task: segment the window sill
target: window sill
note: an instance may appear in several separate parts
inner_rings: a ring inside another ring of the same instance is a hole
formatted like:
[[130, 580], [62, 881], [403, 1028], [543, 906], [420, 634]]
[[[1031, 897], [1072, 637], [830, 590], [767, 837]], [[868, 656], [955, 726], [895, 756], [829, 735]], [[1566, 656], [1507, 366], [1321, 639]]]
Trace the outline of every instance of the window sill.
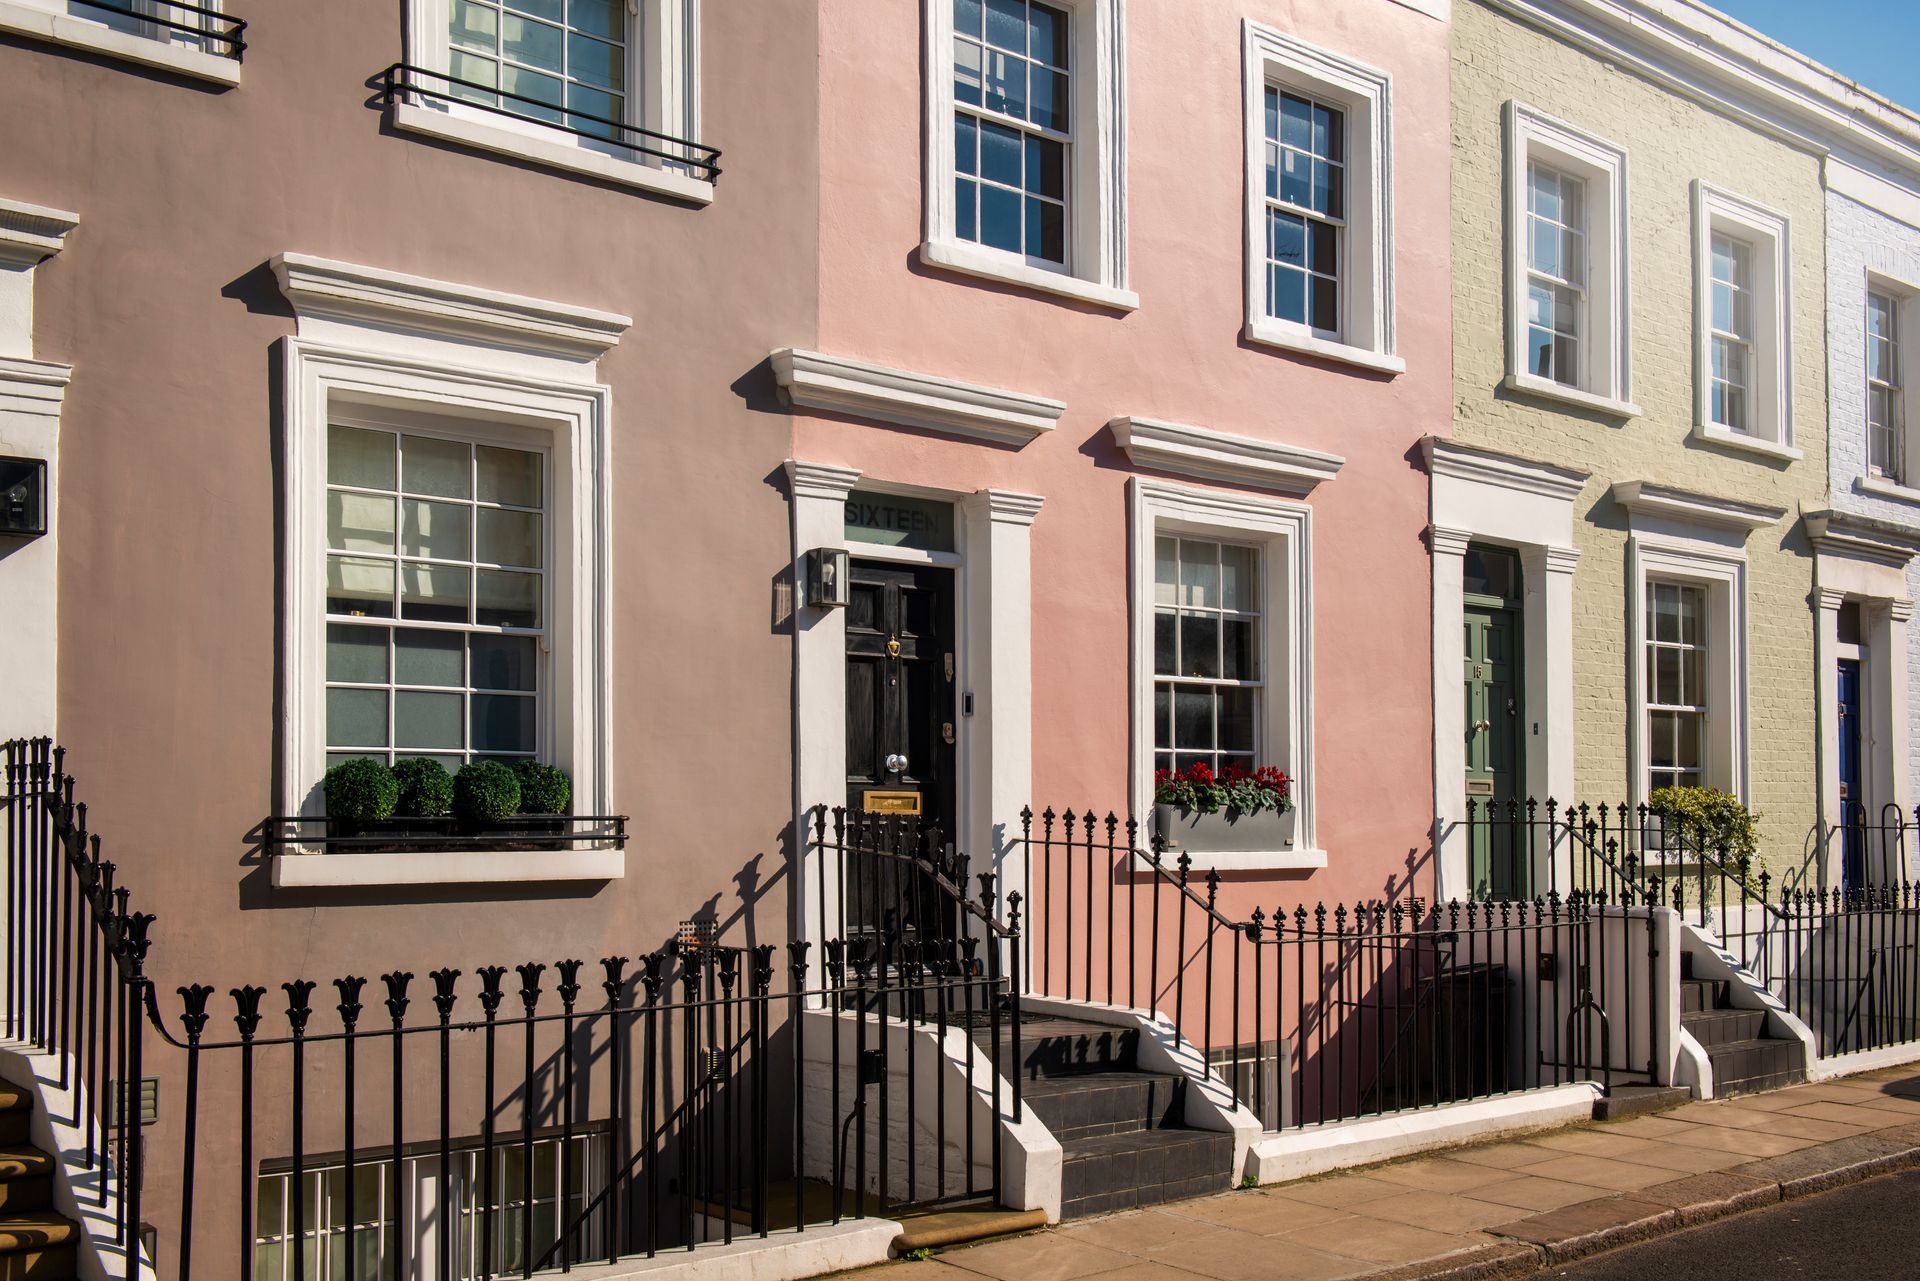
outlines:
[[[1271, 851], [1212, 852], [1186, 849], [1190, 869], [1200, 871], [1214, 870], [1227, 871], [1278, 871], [1323, 869], [1329, 866], [1329, 856], [1324, 849], [1295, 848]], [[1170, 849], [1163, 857], [1165, 867], [1179, 855]], [[1150, 869], [1150, 864], [1142, 857], [1140, 867]]]
[[110, 28], [103, 24], [11, 0], [0, 0], [0, 30], [79, 48], [225, 86], [239, 85], [242, 66], [234, 59], [187, 46]]
[[1406, 360], [1397, 356], [1322, 338], [1298, 328], [1267, 319], [1252, 319], [1245, 328], [1245, 337], [1250, 342], [1334, 362], [1351, 365], [1372, 372], [1393, 376], [1406, 372]]
[[993, 251], [958, 242], [928, 241], [922, 244], [919, 256], [923, 264], [1072, 299], [1119, 311], [1129, 312], [1139, 309], [1139, 296], [1133, 292], [1038, 268], [1013, 260]]
[[1920, 505], [1920, 488], [1914, 488], [1880, 477], [1862, 476], [1855, 479], [1854, 488], [1859, 493], [1911, 504]]
[[614, 880], [624, 878], [625, 851], [618, 849], [574, 849], [555, 851], [468, 851], [425, 853], [351, 853], [277, 854], [272, 857], [272, 882], [278, 888], [305, 888]]
[[1792, 462], [1804, 460], [1804, 452], [1791, 446], [1784, 446], [1774, 442], [1734, 432], [1726, 428], [1697, 422], [1692, 433], [1695, 440], [1780, 461]]
[[711, 182], [538, 136], [413, 103], [395, 102], [391, 117], [395, 128], [542, 165], [592, 176], [606, 181], [702, 205], [711, 204], [715, 188]]
[[1533, 375], [1523, 374], [1508, 374], [1501, 385], [1506, 390], [1535, 397], [1554, 400], [1613, 417], [1630, 418], [1641, 416], [1644, 411], [1637, 404], [1588, 392]]

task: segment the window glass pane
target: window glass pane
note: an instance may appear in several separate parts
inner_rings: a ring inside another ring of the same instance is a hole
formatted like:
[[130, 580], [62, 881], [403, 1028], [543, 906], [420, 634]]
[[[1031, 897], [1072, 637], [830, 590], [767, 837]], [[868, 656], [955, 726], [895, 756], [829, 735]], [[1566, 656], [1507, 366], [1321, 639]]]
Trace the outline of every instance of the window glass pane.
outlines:
[[384, 747], [387, 743], [387, 695], [384, 691], [329, 687], [326, 692], [327, 712], [327, 745], [334, 747]]
[[1672, 705], [1684, 702], [1681, 692], [1680, 673], [1680, 661], [1681, 651], [1671, 648], [1658, 648], [1653, 651], [1654, 665], [1653, 701], [1660, 704]]
[[1213, 727], [1214, 695], [1211, 689], [1177, 687], [1175, 691], [1175, 741], [1177, 747], [1208, 749], [1213, 747]]
[[1155, 601], [1157, 605], [1171, 606], [1176, 604], [1176, 540], [1170, 537], [1161, 536], [1155, 538]]
[[978, 195], [976, 183], [960, 177], [956, 182], [956, 233], [962, 240], [975, 241], [979, 240], [977, 203]]
[[1070, 101], [1066, 74], [1035, 68], [1031, 74], [1031, 119], [1037, 125], [1061, 133], [1068, 132]]
[[1313, 160], [1304, 153], [1285, 149], [1282, 154], [1280, 193], [1280, 198], [1288, 204], [1312, 208], [1313, 179]]
[[492, 52], [497, 48], [497, 12], [488, 7], [465, 0], [454, 0], [451, 12], [450, 35], [453, 43]]
[[502, 23], [502, 46], [506, 55], [516, 61], [534, 67], [558, 73], [564, 70], [563, 33], [560, 27], [541, 22], [529, 21], [509, 13], [504, 15]]
[[991, 48], [984, 51], [985, 105], [988, 109], [1020, 118], [1026, 118], [1028, 113], [1028, 62]]
[[576, 34], [569, 34], [567, 41], [568, 72], [572, 77], [592, 85], [616, 91], [624, 89], [624, 50], [619, 46], [607, 42]]
[[1155, 687], [1154, 701], [1155, 727], [1155, 744], [1157, 749], [1169, 749], [1173, 746], [1172, 737], [1172, 711], [1173, 695], [1171, 686], [1160, 684]]
[[1057, 141], [1029, 136], [1026, 140], [1025, 182], [1028, 191], [1056, 200], [1063, 199], [1065, 194], [1064, 169], [1064, 146]]
[[1210, 614], [1183, 614], [1180, 619], [1180, 646], [1181, 676], [1215, 678], [1220, 677], [1220, 621], [1218, 616]]
[[[454, 80], [468, 82], [491, 89], [498, 86], [498, 65], [493, 61], [455, 48], [451, 53], [450, 72]], [[455, 96], [496, 106], [498, 100], [494, 94], [456, 85], [453, 91]]]
[[1306, 221], [1298, 216], [1275, 211], [1270, 213], [1268, 222], [1270, 258], [1277, 263], [1302, 267], [1306, 266]]
[[473, 699], [473, 749], [482, 752], [532, 752], [534, 748], [534, 721], [535, 701], [532, 697], [492, 694], [474, 694]]
[[535, 513], [481, 508], [477, 510], [478, 530], [478, 560], [492, 563], [537, 567], [541, 565], [541, 528], [539, 515]]
[[464, 684], [464, 641], [462, 633], [402, 628], [394, 633], [395, 683], [406, 685], [457, 686]]
[[509, 9], [558, 22], [563, 18], [566, 0], [505, 0], [506, 5]]
[[1274, 267], [1269, 276], [1269, 314], [1280, 319], [1303, 323], [1307, 321], [1306, 298], [1306, 278], [1303, 273], [1282, 267]]
[[551, 122], [558, 122], [562, 114], [556, 110], [548, 110], [536, 104], [545, 103], [558, 107], [563, 101], [563, 81], [554, 76], [509, 65], [502, 67], [502, 90], [533, 102], [517, 101], [512, 104], [512, 109], [521, 114]]
[[1256, 653], [1258, 630], [1257, 622], [1253, 619], [1227, 617], [1222, 620], [1223, 676], [1228, 679], [1243, 680], [1257, 680], [1259, 675]]
[[457, 749], [462, 746], [462, 695], [455, 693], [444, 694], [398, 691], [394, 697], [394, 735], [396, 748]]
[[1254, 744], [1254, 691], [1246, 688], [1226, 688], [1218, 691], [1218, 745], [1223, 751], [1252, 752]]
[[1022, 182], [1024, 145], [1024, 135], [1018, 130], [990, 122], [980, 124], [980, 159], [981, 175], [990, 181], [1014, 187], [1020, 186]]
[[1218, 560], [1218, 548], [1216, 544], [1191, 540], [1181, 540], [1180, 547], [1182, 592], [1180, 603], [1185, 606], [1198, 606], [1208, 608], [1220, 608], [1220, 598]]
[[985, 18], [985, 35], [988, 43], [1002, 49], [1023, 54], [1027, 49], [1026, 0], [987, 0]]
[[1021, 198], [1018, 193], [994, 186], [983, 186], [980, 191], [980, 220], [981, 242], [990, 246], [1016, 253], [1021, 251]]
[[1312, 104], [1306, 100], [1290, 94], [1282, 93], [1280, 104], [1280, 141], [1287, 147], [1307, 151], [1312, 149]]
[[391, 497], [339, 491], [328, 491], [328, 546], [332, 550], [391, 553], [394, 549], [394, 501]]
[[330, 556], [327, 563], [327, 612], [361, 617], [393, 617], [394, 562]]
[[1157, 674], [1178, 675], [1175, 644], [1176, 628], [1176, 615], [1170, 610], [1156, 611], [1154, 622], [1155, 634], [1155, 670]]
[[1229, 610], [1252, 611], [1258, 607], [1259, 594], [1255, 574], [1257, 554], [1253, 548], [1223, 544], [1220, 549], [1221, 567], [1222, 607]]
[[468, 621], [469, 572], [466, 568], [409, 563], [402, 566], [401, 575], [402, 598], [401, 613], [404, 618], [426, 621], [463, 623]]
[[956, 170], [958, 174], [975, 175], [978, 171], [979, 124], [972, 115], [958, 111], [955, 116], [955, 144]]
[[328, 482], [332, 484], [379, 489], [392, 489], [394, 480], [394, 436], [390, 433], [336, 425], [329, 426]]
[[954, 23], [956, 32], [977, 36], [981, 33], [982, 11], [982, 0], [954, 0]]
[[383, 627], [368, 627], [343, 624], [327, 624], [326, 678], [330, 681], [357, 683], [385, 683], [388, 671], [388, 630]]
[[541, 579], [539, 575], [504, 571], [480, 570], [477, 574], [476, 622], [487, 626], [540, 627], [539, 592]]
[[1678, 713], [1657, 711], [1650, 713], [1649, 761], [1654, 768], [1666, 767], [1670, 768], [1675, 764], [1674, 751], [1674, 728]]
[[537, 641], [532, 637], [475, 635], [470, 638], [472, 671], [471, 678], [474, 687], [485, 689], [533, 691], [536, 687]]
[[1321, 276], [1314, 276], [1311, 285], [1311, 305], [1309, 321], [1310, 326], [1319, 330], [1333, 332], [1339, 329], [1337, 287], [1336, 281]]
[[966, 40], [956, 39], [954, 52], [955, 78], [954, 94], [956, 102], [974, 106], [982, 104], [982, 51], [978, 45]]
[[1069, 62], [1068, 35], [1068, 14], [1043, 4], [1034, 3], [1029, 6], [1030, 53], [1033, 58], [1057, 67], [1067, 67]]
[[626, 38], [627, 5], [625, 0], [572, 0], [568, 16], [569, 25], [575, 29], [608, 39], [619, 41]]
[[449, 560], [468, 560], [471, 554], [471, 507], [462, 505], [403, 499], [404, 523], [401, 543], [403, 554]]
[[540, 453], [481, 445], [474, 450], [478, 482], [477, 497], [482, 502], [534, 507], [542, 506], [541, 468], [543, 459]]
[[1029, 197], [1026, 202], [1027, 220], [1025, 254], [1051, 262], [1064, 262], [1064, 206], [1054, 202]]
[[471, 497], [471, 459], [469, 446], [461, 442], [409, 435], [402, 438], [402, 478], [404, 491], [425, 495], [464, 499]]

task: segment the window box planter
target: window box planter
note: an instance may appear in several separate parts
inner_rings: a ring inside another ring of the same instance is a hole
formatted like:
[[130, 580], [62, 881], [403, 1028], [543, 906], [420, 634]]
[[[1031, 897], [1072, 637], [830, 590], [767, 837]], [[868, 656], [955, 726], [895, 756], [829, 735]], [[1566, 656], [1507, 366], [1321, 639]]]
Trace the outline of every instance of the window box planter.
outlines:
[[1203, 813], [1172, 805], [1156, 804], [1154, 808], [1155, 831], [1164, 839], [1166, 849], [1173, 852], [1208, 853], [1252, 853], [1291, 850], [1295, 845], [1296, 811], [1290, 807], [1283, 811], [1267, 810], [1252, 814], [1242, 814], [1228, 810]]
[[574, 817], [562, 815], [517, 815], [493, 823], [469, 824], [451, 816], [435, 818], [394, 818], [366, 821], [326, 818], [326, 845], [362, 853], [443, 851], [454, 848], [485, 848], [509, 850], [569, 849], [582, 834], [573, 832]]

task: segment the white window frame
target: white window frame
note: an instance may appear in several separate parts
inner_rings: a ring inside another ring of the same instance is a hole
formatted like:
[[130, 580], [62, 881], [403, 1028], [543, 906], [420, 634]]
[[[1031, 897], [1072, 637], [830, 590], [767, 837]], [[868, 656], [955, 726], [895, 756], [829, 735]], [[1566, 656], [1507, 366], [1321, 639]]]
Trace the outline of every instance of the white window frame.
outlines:
[[[1697, 180], [1692, 191], [1695, 276], [1695, 439], [1783, 461], [1796, 461], [1805, 456], [1793, 445], [1791, 355], [1791, 260], [1788, 217]], [[1746, 245], [1752, 270], [1753, 332], [1748, 393], [1748, 430], [1740, 433], [1712, 421], [1712, 240], [1719, 235]]]
[[[1505, 107], [1506, 162], [1507, 373], [1502, 385], [1507, 390], [1570, 404], [1613, 417], [1638, 417], [1643, 411], [1632, 400], [1631, 363], [1630, 248], [1626, 149], [1511, 99]], [[1527, 239], [1529, 165], [1536, 162], [1586, 182], [1587, 252], [1585, 327], [1580, 336], [1581, 377], [1573, 386], [1530, 373], [1527, 364], [1529, 253]]]
[[[241, 77], [241, 61], [203, 46], [194, 36], [124, 15], [100, 11], [91, 16], [73, 10], [67, 0], [0, 0], [0, 31], [29, 36], [225, 86], [239, 85]], [[225, 0], [193, 0], [199, 7], [225, 12]], [[160, 10], [159, 0], [151, 0], [155, 12]], [[128, 0], [129, 7], [140, 7], [138, 0]]]
[[1629, 542], [1632, 644], [1628, 676], [1630, 704], [1633, 710], [1630, 744], [1631, 793], [1634, 803], [1645, 803], [1650, 792], [1649, 696], [1646, 673], [1648, 641], [1648, 582], [1672, 582], [1705, 588], [1706, 708], [1701, 774], [1702, 785], [1731, 793], [1745, 802], [1749, 795], [1748, 758], [1748, 563], [1745, 554], [1688, 539], [1636, 533]]
[[[1405, 372], [1405, 361], [1395, 351], [1391, 81], [1387, 74], [1248, 18], [1243, 23], [1246, 226], [1246, 339], [1255, 343], [1335, 361], [1390, 375]], [[1264, 104], [1269, 87], [1313, 99], [1341, 111], [1344, 117], [1345, 224], [1341, 234], [1340, 297], [1341, 332], [1332, 335], [1266, 315]]]
[[1262, 687], [1256, 738], [1257, 764], [1277, 766], [1291, 776], [1295, 818], [1295, 837], [1290, 849], [1230, 854], [1192, 851], [1194, 867], [1229, 869], [1293, 869], [1326, 867], [1328, 855], [1317, 843], [1313, 753], [1313, 666], [1311, 508], [1304, 503], [1210, 491], [1136, 477], [1129, 482], [1132, 548], [1131, 595], [1133, 637], [1131, 792], [1134, 814], [1150, 813], [1154, 767], [1154, 684], [1155, 537], [1168, 534], [1257, 546], [1260, 553], [1262, 616]]
[[1920, 434], [1916, 430], [1914, 370], [1916, 366], [1915, 336], [1920, 334], [1920, 287], [1879, 272], [1868, 272], [1862, 292], [1858, 328], [1861, 343], [1859, 373], [1863, 394], [1870, 388], [1867, 362], [1871, 344], [1867, 336], [1866, 305], [1868, 295], [1877, 294], [1892, 300], [1895, 311], [1896, 359], [1899, 363], [1900, 422], [1897, 430], [1902, 465], [1898, 476], [1889, 476], [1872, 468], [1871, 443], [1866, 410], [1871, 397], [1864, 398], [1859, 430], [1862, 434], [1860, 474], [1855, 483], [1860, 492], [1908, 502], [1920, 502], [1920, 450]]
[[[611, 811], [611, 610], [610, 389], [597, 381], [598, 359], [632, 323], [627, 316], [300, 255], [281, 254], [270, 263], [297, 316], [297, 334], [283, 341], [280, 707], [278, 815], [317, 818], [325, 813], [319, 782], [325, 768], [325, 564], [328, 425], [337, 406], [365, 406], [382, 417], [470, 423], [475, 438], [506, 430], [547, 442], [547, 658], [545, 760], [571, 775], [575, 814], [602, 814]], [[586, 844], [562, 851], [465, 851], [429, 854], [330, 853], [308, 846], [289, 846], [275, 856], [272, 874], [276, 886], [346, 886], [614, 879], [624, 874], [624, 851]]]
[[924, 0], [925, 224], [919, 259], [927, 265], [1125, 311], [1136, 309], [1140, 299], [1128, 288], [1124, 60], [1125, 0], [1047, 0], [1068, 14], [1070, 26], [1069, 84], [1071, 145], [1068, 150], [1066, 238], [1067, 264], [1059, 268], [958, 238], [955, 191], [952, 0]]
[[[714, 183], [684, 164], [634, 153], [620, 145], [483, 108], [402, 93], [392, 105], [394, 127], [547, 166], [572, 171], [702, 205], [714, 200]], [[629, 7], [627, 123], [671, 137], [693, 141], [699, 139], [700, 0], [637, 0], [638, 12]], [[407, 0], [406, 60], [431, 73], [449, 74], [451, 0]], [[431, 88], [446, 88], [436, 80]]]

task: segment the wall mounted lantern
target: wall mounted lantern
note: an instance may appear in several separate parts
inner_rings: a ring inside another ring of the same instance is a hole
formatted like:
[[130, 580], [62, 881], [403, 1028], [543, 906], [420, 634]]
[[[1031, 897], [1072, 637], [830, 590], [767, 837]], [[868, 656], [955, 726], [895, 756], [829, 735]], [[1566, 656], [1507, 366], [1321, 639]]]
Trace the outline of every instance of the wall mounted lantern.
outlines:
[[849, 597], [849, 553], [843, 548], [817, 548], [807, 551], [803, 557], [805, 602], [809, 606], [819, 608], [846, 607]]
[[38, 537], [47, 534], [46, 461], [40, 458], [0, 457], [0, 535]]

